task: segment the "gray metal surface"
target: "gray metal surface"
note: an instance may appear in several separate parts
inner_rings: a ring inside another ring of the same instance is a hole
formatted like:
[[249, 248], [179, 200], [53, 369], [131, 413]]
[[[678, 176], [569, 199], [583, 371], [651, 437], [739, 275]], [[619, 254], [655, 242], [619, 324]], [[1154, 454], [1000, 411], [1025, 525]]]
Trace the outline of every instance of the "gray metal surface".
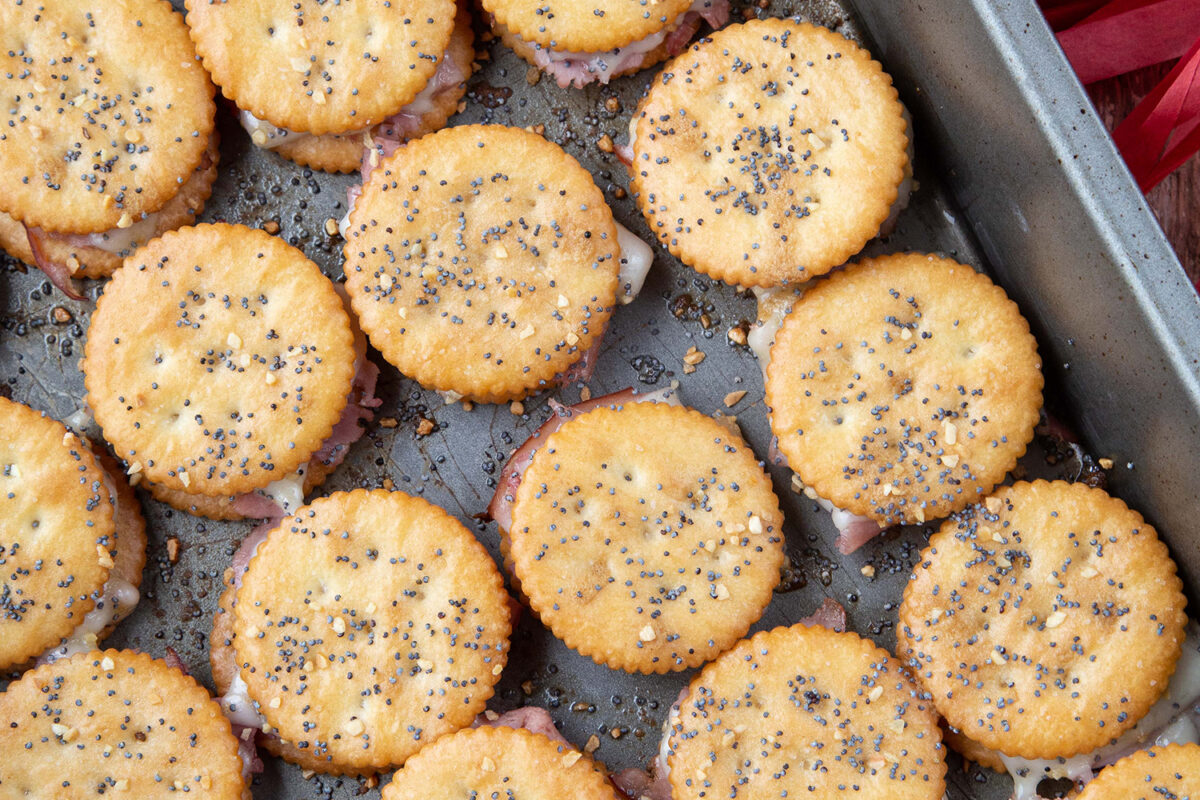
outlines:
[[1048, 28], [1028, 0], [854, 0], [882, 61], [889, 67], [904, 97], [923, 124], [923, 140], [947, 167], [944, 178], [996, 275], [1035, 325], [1048, 371], [1064, 391], [1084, 439], [1118, 463], [1111, 479], [1116, 492], [1143, 512], [1164, 534], [1195, 595], [1200, 581], [1200, 536], [1195, 525], [1200, 509], [1200, 301]]
[[[969, 212], [1002, 202], [963, 178], [986, 174], [981, 165], [1006, 163], [1015, 139], [995, 124], [983, 130], [969, 159], [946, 142], [950, 131], [967, 138], [988, 104], [1008, 92], [1033, 114], [1038, 95], [1049, 98], [1074, 90], [1065, 72], [1042, 76], [1046, 85], [1032, 86], [1004, 61], [1015, 37], [992, 26], [985, 8], [966, 20], [963, 7], [948, 0], [938, 16], [918, 11], [914, 4], [881, 0], [863, 8], [873, 30], [907, 103], [916, 111], [918, 191], [891, 238], [868, 245], [869, 254], [911, 249], [941, 252], [980, 267], [986, 260], [948, 186], [962, 193]], [[1154, 396], [1159, 426], [1178, 430], [1178, 447], [1194, 436], [1197, 407], [1190, 383], [1171, 372], [1173, 346], [1200, 350], [1194, 329], [1159, 339], [1143, 331], [1121, 350], [1136, 370], [1106, 357], [1081, 359], [1119, 318], [1122, 331], [1137, 327], [1121, 316], [1162, 287], [1125, 288], [1131, 298], [1082, 324], [1059, 292], [1044, 301], [1026, 296], [1038, 286], [1057, 287], [1047, 270], [1090, 276], [1066, 298], [1084, 302], [1093, 285], [1129, 287], [1120, 260], [1097, 257], [1114, 249], [1105, 235], [1084, 241], [1084, 231], [1105, 227], [1089, 218], [1093, 209], [1068, 195], [1056, 217], [1082, 219], [1069, 234], [1075, 247], [1055, 246], [1056, 262], [1031, 258], [1019, 225], [1007, 220], [1004, 230], [975, 222], [999, 275], [1041, 324], [1041, 344], [1053, 361], [1074, 363], [1064, 379], [1084, 415], [1067, 414], [1089, 432], [1102, 453], [1127, 432], [1105, 431], [1086, 415], [1116, 381], [1128, 400]], [[754, 298], [697, 275], [661, 251], [639, 300], [617, 311], [589, 390], [596, 394], [633, 385], [649, 388], [678, 380], [683, 401], [706, 412], [733, 413], [750, 443], [765, 458], [770, 439], [759, 365], [747, 349], [728, 343], [727, 330], [754, 320]], [[473, 517], [485, 508], [504, 458], [548, 416], [547, 394], [526, 401], [524, 415], [514, 415], [508, 406], [447, 406], [371, 354], [382, 368], [380, 417], [321, 491], [387, 486], [422, 495], [458, 516], [496, 554], [496, 530]], [[602, 742], [595, 755], [613, 768], [645, 765], [656, 751], [661, 720], [691, 673], [648, 677], [616, 673], [575, 654], [526, 617], [515, 634], [515, 649], [492, 707], [501, 710], [530, 702], [549, 708], [567, 737], [582, 747], [593, 734]], [[927, 533], [918, 527], [893, 533], [847, 558], [836, 553], [829, 517], [791, 489], [788, 473], [771, 470], [788, 519], [786, 530], [791, 565], [785, 583], [756, 629], [790, 623], [808, 614], [827, 596], [844, 603], [853, 629], [890, 649], [900, 592]], [[455, 121], [545, 126], [545, 133], [590, 169], [621, 222], [644, 236], [644, 222], [623, 190], [628, 180], [616, 157], [595, 146], [604, 134], [620, 142], [649, 72], [583, 91], [562, 91], [547, 78], [530, 85], [527, 65], [495, 42], [478, 47], [489, 55], [471, 81], [466, 110]], [[206, 643], [224, 569], [252, 523], [217, 523], [175, 512], [141, 494], [151, 537], [142, 604], [109, 641], [161, 655], [169, 645], [211, 687]], [[325, 220], [342, 216], [349, 177], [314, 174], [251, 146], [226, 109], [222, 109], [222, 164], [216, 192], [203, 217], [259, 225], [277, 221], [282, 238], [300, 247], [332, 277], [341, 276], [340, 239], [325, 234]], [[63, 418], [79, 407], [83, 384], [77, 369], [90, 304], [66, 301], [35, 271], [23, 275], [9, 259], [0, 261], [0, 391]], [[1179, 557], [1191, 530], [1173, 524], [1195, 501], [1195, 469], [1180, 477], [1167, 510], [1160, 489], [1143, 485], [1155, 472], [1138, 459], [1119, 491], [1165, 525]], [[303, 778], [297, 769], [270, 758], [253, 791], [258, 798], [377, 797], [379, 792], [354, 779]], [[762, 14], [799, 15], [860, 39], [860, 30], [834, 0], [775, 0]], [[949, 775], [951, 798], [1004, 798], [1010, 782], [984, 769], [962, 771], [954, 760]], [[1137, 190], [1125, 185], [1130, 224], [1158, 261], [1168, 252], [1144, 209], [1135, 208]], [[966, 69], [944, 47], [957, 36], [968, 37], [972, 57], [992, 67], [973, 89], [959, 81]], [[1048, 143], [1039, 151], [1028, 133], [1024, 158], [1048, 164], [1028, 195], [1064, 178]], [[1021, 470], [1046, 476], [1076, 472], [1076, 465], [1050, 466], [1041, 451], [1025, 458]], [[1006, 201], [1035, 216], [1039, 233], [1050, 226], [1022, 188]], [[1111, 173], [1119, 170], [1111, 152], [1093, 141], [1087, 155]], [[693, 344], [708, 355], [693, 374], [683, 374], [681, 357]], [[1031, 4], [1008, 10], [1021, 25], [1041, 25]], [[953, 84], [961, 111], [947, 110], [940, 90]], [[733, 409], [725, 409], [722, 398], [733, 389], [748, 392]], [[419, 438], [415, 430], [421, 417], [437, 423], [433, 434]], [[1076, 337], [1076, 355], [1062, 356], [1067, 335]], [[578, 384], [556, 394], [566, 402], [579, 397]], [[177, 563], [168, 558], [170, 538], [179, 542]], [[938, 64], [942, 79], [929, 78], [927, 64]], [[1173, 312], [1195, 320], [1194, 304]], [[926, 26], [942, 30], [940, 38], [922, 32]], [[1012, 269], [1027, 264], [1031, 277]], [[1051, 104], [1038, 113], [1059, 114]]]

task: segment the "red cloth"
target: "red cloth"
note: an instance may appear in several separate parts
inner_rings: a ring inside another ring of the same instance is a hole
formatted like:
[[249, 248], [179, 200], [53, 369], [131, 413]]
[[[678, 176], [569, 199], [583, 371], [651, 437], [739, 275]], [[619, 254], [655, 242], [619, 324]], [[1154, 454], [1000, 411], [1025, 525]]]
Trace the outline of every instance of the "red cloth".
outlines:
[[1052, 28], [1058, 31], [1059, 42], [1082, 82], [1086, 84], [1172, 59], [1180, 59], [1173, 69], [1115, 130], [1112, 136], [1143, 192], [1147, 192], [1200, 149], [1200, 0], [1042, 0], [1042, 7]]

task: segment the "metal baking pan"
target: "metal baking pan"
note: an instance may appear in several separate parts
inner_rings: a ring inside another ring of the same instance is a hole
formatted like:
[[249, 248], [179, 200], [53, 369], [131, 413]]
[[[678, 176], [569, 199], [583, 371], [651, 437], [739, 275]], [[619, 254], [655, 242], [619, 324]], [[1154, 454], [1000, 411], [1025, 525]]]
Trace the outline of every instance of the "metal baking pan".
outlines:
[[[889, 70], [915, 118], [917, 191], [893, 235], [866, 248], [872, 254], [909, 249], [940, 252], [990, 271], [1019, 303], [1035, 327], [1046, 365], [1048, 405], [1080, 433], [1089, 453], [1114, 459], [1110, 486], [1157, 525], [1183, 570], [1193, 598], [1200, 583], [1200, 553], [1192, 526], [1200, 511], [1200, 369], [1200, 304], [1031, 0], [860, 0], [856, 10], [834, 0], [772, 0], [763, 8], [735, 0], [733, 15], [798, 16], [828, 26], [868, 45]], [[729, 342], [727, 331], [754, 322], [754, 298], [699, 275], [657, 250], [655, 266], [638, 301], [617, 310], [589, 389], [594, 395], [632, 385], [647, 389], [679, 381], [682, 401], [704, 411], [730, 413], [763, 458], [770, 442], [759, 365], [747, 348]], [[548, 416], [547, 395], [528, 399], [519, 415], [506, 406], [447, 406], [371, 354], [383, 368], [380, 415], [320, 493], [358, 487], [393, 487], [423, 496], [455, 513], [496, 555], [497, 531], [474, 516], [484, 510], [505, 457]], [[527, 615], [514, 637], [514, 651], [492, 708], [502, 710], [531, 702], [548, 708], [569, 740], [582, 747], [593, 734], [601, 742], [595, 756], [614, 769], [645, 765], [657, 750], [662, 720], [690, 673], [638, 677], [608, 670], [567, 649]], [[601, 137], [620, 142], [651, 71], [609, 85], [565, 92], [548, 79], [534, 82], [528, 66], [497, 42], [476, 44], [484, 56], [458, 121], [538, 126], [592, 172], [621, 222], [645, 237], [647, 229], [625, 190], [626, 172]], [[784, 582], [757, 629], [795, 622], [829, 596], [845, 605], [851, 628], [891, 650], [900, 593], [928, 532], [917, 527], [889, 534], [848, 557], [836, 553], [829, 517], [791, 489], [787, 470], [771, 469], [785, 512], [790, 565]], [[142, 494], [151, 543], [139, 607], [108, 641], [161, 656], [171, 646], [197, 678], [211, 686], [206, 642], [224, 571], [251, 523], [215, 523], [171, 510]], [[342, 217], [349, 177], [312, 173], [252, 146], [225, 106], [221, 112], [221, 173], [204, 217], [269, 227], [306, 252], [334, 279], [341, 275], [340, 238], [326, 234], [326, 219]], [[83, 387], [77, 368], [91, 302], [68, 302], [40, 275], [3, 258], [0, 272], [0, 392], [64, 419], [80, 406]], [[269, 757], [252, 790], [257, 797], [378, 797], [373, 781], [313, 776]], [[1005, 798], [1011, 782], [984, 769], [961, 770], [953, 757], [948, 777], [951, 798]], [[1038, 449], [1021, 462], [1026, 475], [1076, 477], [1084, 465]], [[693, 345], [708, 355], [694, 373], [684, 375], [682, 356]], [[731, 410], [722, 400], [735, 389], [748, 392]], [[566, 403], [580, 397], [578, 384], [556, 393]], [[427, 436], [416, 435], [422, 418], [436, 423]]]

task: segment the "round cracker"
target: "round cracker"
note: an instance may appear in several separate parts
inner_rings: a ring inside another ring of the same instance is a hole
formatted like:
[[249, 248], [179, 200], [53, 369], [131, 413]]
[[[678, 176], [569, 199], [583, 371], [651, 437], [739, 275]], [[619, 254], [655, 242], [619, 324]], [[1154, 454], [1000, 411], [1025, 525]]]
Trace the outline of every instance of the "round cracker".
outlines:
[[[171, 230], [195, 223], [211, 193], [216, 176], [219, 157], [219, 137], [215, 129], [210, 136], [208, 149], [191, 176], [165, 205], [154, 213], [154, 225], [150, 238], [159, 236]], [[65, 264], [73, 277], [106, 278], [123, 264], [123, 259], [144, 242], [134, 240], [129, 247], [116, 252], [95, 246], [94, 239], [106, 237], [107, 232], [74, 237], [43, 234], [41, 244], [44, 254], [50, 261]], [[0, 212], [0, 247], [29, 266], [36, 266], [25, 226], [9, 215]]]
[[770, 600], [783, 563], [782, 513], [768, 477], [748, 445], [716, 421], [692, 409], [642, 401], [617, 408], [598, 408], [565, 423], [535, 454], [516, 491], [507, 548], [522, 591], [543, 622], [565, 643], [599, 663], [629, 671], [659, 673], [697, 666], [731, 647], [761, 615]]
[[[371, 137], [360, 132], [346, 134], [332, 134], [305, 137], [285, 142], [273, 149], [280, 155], [298, 164], [322, 171], [347, 173], [360, 171], [364, 148], [373, 146]], [[415, 129], [407, 138], [415, 139], [441, 129], [456, 111], [459, 103], [466, 93], [466, 78], [450, 90], [438, 91], [431, 100], [431, 108], [420, 116]], [[455, 26], [445, 56], [458, 64], [465, 65], [464, 74], [469, 78], [474, 58], [473, 35], [469, 10], [463, 2], [458, 9]]]
[[382, 790], [382, 800], [407, 800], [420, 797], [456, 798], [519, 798], [523, 800], [561, 800], [565, 798], [586, 798], [590, 800], [615, 800], [619, 797], [605, 774], [597, 769], [591, 759], [568, 745], [552, 741], [546, 736], [523, 729], [485, 726], [465, 729], [439, 739], [413, 756]]
[[294, 472], [322, 446], [345, 407], [353, 376], [355, 356], [350, 321], [332, 284], [301, 252], [260, 230], [220, 223], [186, 228], [167, 234], [138, 250], [114, 276], [94, 311], [82, 366], [94, 416], [119, 457], [149, 480], [170, 489], [217, 496], [249, 492]]
[[0, 696], [0, 752], [21, 757], [0, 758], [0, 786], [13, 797], [46, 795], [50, 786], [54, 797], [81, 797], [108, 793], [137, 798], [176, 798], [180, 792], [197, 792], [206, 798], [240, 800], [244, 786], [241, 761], [230, 725], [206, 690], [191, 677], [144, 653], [111, 650], [81, 654], [39, 667], [12, 684]]
[[715, 278], [744, 286], [768, 286], [806, 281], [842, 264], [874, 237], [889, 214], [908, 163], [906, 121], [891, 79], [866, 51], [828, 29], [789, 20], [769, 19], [728, 26], [672, 60], [650, 87], [635, 116], [631, 188], [652, 232], [678, 259]]
[[680, 16], [689, 10], [694, 0], [661, 0], [651, 3], [641, 0], [593, 0], [587, 3], [576, 0], [482, 0], [481, 4], [501, 26], [522, 39], [554, 50], [584, 53], [596, 53], [620, 48], [674, 26]]
[[807, 291], [795, 304], [777, 334], [767, 369], [766, 400], [779, 448], [804, 483], [834, 506], [888, 525], [937, 519], [976, 501], [998, 484], [1024, 453], [1039, 418], [1043, 380], [1035, 340], [1015, 304], [985, 276], [951, 260], [919, 254], [899, 254], [853, 264]]
[[1181, 582], [1166, 547], [1139, 514], [1101, 490], [1075, 483], [1037, 481], [1009, 486], [949, 519], [932, 538], [903, 595], [898, 651], [907, 658], [948, 723], [986, 747], [1008, 755], [1032, 759], [1051, 759], [1089, 752], [1115, 739], [1139, 720], [1162, 693], [1180, 655], [1186, 620]]
[[[118, 4], [89, 0], [57, 0], [53, 3], [5, 3], [0, 6], [0, 84], [10, 102], [0, 134], [0, 209], [19, 221], [49, 231], [89, 233], [128, 225], [166, 205], [201, 161], [214, 123], [213, 85], [199, 64], [182, 19], [165, 0], [126, 0]], [[147, 58], [144, 48], [130, 46], [131, 42], [154, 42], [154, 58]]]
[[232, 0], [216, 3], [205, 0], [186, 0], [192, 38], [215, 82], [237, 106], [281, 128], [320, 135], [360, 131], [382, 121], [415, 98], [435, 72], [449, 42], [456, 12], [455, 0], [358, 0], [329, 3], [318, 0]]
[[0, 397], [0, 498], [0, 670], [38, 656], [70, 634], [94, 607], [117, 557], [117, 536], [110, 494], [104, 474], [89, 447], [62, 424], [22, 404]]
[[945, 789], [945, 753], [933, 708], [900, 666], [887, 652], [852, 632], [840, 633], [818, 626], [796, 625], [755, 634], [704, 668], [693, 680], [671, 721], [668, 748], [669, 778], [675, 800], [736, 797], [771, 797], [842, 798], [847, 792], [892, 800], [941, 800]]
[[452, 516], [425, 501], [397, 492], [359, 490], [318, 499], [272, 531], [249, 563], [233, 608], [233, 647], [250, 695], [282, 741], [312, 756], [323, 772], [371, 771], [402, 763], [423, 745], [470, 722], [484, 709], [505, 663], [511, 626], [502, 577], [483, 547]]
[[1184, 743], [1137, 751], [1102, 770], [1083, 790], [1077, 800], [1195, 800], [1200, 797], [1200, 744]]
[[536, 135], [516, 128], [474, 125], [449, 128], [406, 144], [374, 169], [352, 209], [345, 247], [347, 288], [363, 329], [384, 358], [427, 388], [453, 392], [479, 402], [503, 402], [549, 387], [602, 334], [616, 300], [620, 250], [611, 212], [589, 173], [559, 147]]

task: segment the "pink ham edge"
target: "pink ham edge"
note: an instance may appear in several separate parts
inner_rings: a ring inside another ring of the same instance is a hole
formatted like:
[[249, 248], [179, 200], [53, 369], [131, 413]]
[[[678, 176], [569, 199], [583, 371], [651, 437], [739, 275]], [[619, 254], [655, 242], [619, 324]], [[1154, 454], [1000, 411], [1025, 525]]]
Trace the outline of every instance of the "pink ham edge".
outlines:
[[524, 729], [544, 736], [557, 743], [573, 746], [558, 730], [550, 714], [544, 708], [533, 706], [525, 706], [499, 714], [495, 719], [489, 719], [487, 712], [477, 716], [471, 727], [507, 727], [515, 729]]
[[42, 237], [46, 235], [38, 228], [25, 225], [25, 230], [32, 255], [36, 265], [60, 291], [72, 300], [84, 300], [85, 296], [80, 291], [72, 276], [70, 269], [65, 265], [49, 258], [46, 254], [42, 245]]
[[835, 509], [831, 516], [838, 531], [838, 535], [834, 543], [841, 554], [848, 555], [856, 551], [868, 542], [883, 533], [884, 529], [872, 518], [855, 515], [840, 509]]
[[609, 51], [589, 53], [557, 52], [532, 44], [534, 61], [537, 67], [555, 79], [560, 88], [582, 88], [592, 82], [608, 84], [612, 77], [637, 67], [647, 54], [663, 43], [671, 57], [684, 50], [700, 27], [701, 20], [707, 21], [714, 29], [719, 28], [729, 20], [729, 0], [705, 0], [679, 16], [675, 29], [665, 35], [659, 33]]
[[[662, 752], [666, 747], [660, 747], [660, 755], [655, 756], [648, 769], [628, 768], [610, 776], [610, 780], [616, 788], [631, 800], [672, 800], [672, 792], [667, 770], [662, 769]], [[836, 601], [826, 597], [814, 612], [797, 623], [807, 626], [822, 626], [838, 632], [844, 632], [846, 628], [846, 610]], [[684, 687], [672, 707], [672, 712], [685, 701], [690, 687]]]
[[510, 456], [501, 472], [496, 489], [486, 511], [485, 517], [496, 522], [501, 530], [508, 531], [511, 526], [511, 505], [522, 476], [538, 447], [567, 421], [573, 417], [601, 406], [615, 407], [627, 402], [644, 402], [649, 401], [675, 403], [673, 389], [664, 389], [640, 395], [633, 387], [598, 397], [566, 407], [551, 398], [550, 403], [553, 412], [550, 418]]
[[845, 632], [847, 625], [847, 619], [844, 607], [836, 601], [830, 598], [825, 598], [814, 613], [800, 620], [798, 624], [804, 625], [808, 627], [823, 627], [838, 632]]
[[672, 790], [668, 778], [658, 768], [659, 758], [655, 757], [651, 771], [635, 768], [627, 768], [611, 775], [610, 780], [617, 790], [632, 800], [672, 800]]

